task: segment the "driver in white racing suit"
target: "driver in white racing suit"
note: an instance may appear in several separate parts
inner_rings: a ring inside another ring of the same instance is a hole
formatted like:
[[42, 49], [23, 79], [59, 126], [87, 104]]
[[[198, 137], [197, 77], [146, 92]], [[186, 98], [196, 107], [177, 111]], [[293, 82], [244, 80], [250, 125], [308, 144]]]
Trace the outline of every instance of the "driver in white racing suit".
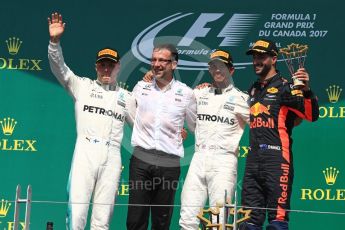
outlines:
[[93, 206], [91, 220], [91, 229], [97, 230], [104, 229], [109, 229], [109, 223], [112, 217], [114, 200], [116, 195], [122, 167], [121, 161], [120, 148], [123, 135], [123, 130], [124, 122], [128, 114], [127, 107], [132, 99], [131, 94], [127, 91], [117, 86], [116, 81], [116, 77], [120, 67], [119, 60], [119, 56], [116, 50], [109, 48], [101, 49], [97, 54], [96, 66], [97, 80], [76, 76], [68, 67], [64, 61], [60, 44], [60, 38], [64, 32], [65, 24], [62, 20], [62, 16], [57, 13], [53, 13], [50, 19], [48, 18], [50, 41], [48, 48], [48, 56], [51, 69], [53, 73], [64, 88], [66, 88], [73, 98], [75, 103], [75, 112], [77, 131], [77, 136], [67, 189], [69, 193], [69, 204], [67, 216], [67, 229], [78, 230], [82, 230], [85, 228], [90, 199], [93, 195]]
[[[246, 123], [249, 123], [249, 114], [248, 95], [235, 88], [232, 80], [232, 76], [234, 72], [233, 61], [230, 53], [222, 50], [217, 50], [211, 54], [211, 59], [209, 63], [209, 71], [214, 81], [211, 87], [206, 87], [194, 90], [197, 103], [197, 113], [195, 135], [195, 152], [187, 174], [181, 197], [180, 228], [186, 230], [198, 230], [199, 225], [199, 221], [197, 217], [200, 209], [204, 207], [208, 197], [209, 199], [209, 205], [213, 208], [224, 205], [225, 190], [227, 190], [227, 200], [230, 201], [236, 185], [237, 169], [237, 159], [239, 143], [245, 127]], [[223, 218], [223, 212], [220, 208], [220, 225], [222, 224]]]

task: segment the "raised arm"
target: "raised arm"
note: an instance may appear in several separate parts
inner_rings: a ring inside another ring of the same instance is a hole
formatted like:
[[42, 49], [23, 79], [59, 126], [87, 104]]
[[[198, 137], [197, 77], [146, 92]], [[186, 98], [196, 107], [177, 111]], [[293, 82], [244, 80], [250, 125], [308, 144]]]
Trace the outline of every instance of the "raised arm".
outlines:
[[285, 91], [282, 100], [283, 104], [288, 106], [290, 110], [294, 112], [299, 117], [306, 120], [311, 121], [317, 121], [319, 114], [319, 107], [317, 97], [314, 95], [309, 86], [309, 80], [310, 80], [308, 72], [303, 68], [299, 68], [294, 76], [305, 83], [305, 87], [300, 90], [296, 89], [292, 89], [292, 86], [285, 87]]
[[51, 16], [51, 18], [48, 18], [48, 24], [49, 30], [50, 40], [48, 48], [48, 57], [51, 70], [54, 75], [61, 84], [73, 95], [75, 95], [78, 87], [77, 81], [80, 80], [69, 68], [66, 64], [65, 64], [61, 46], [60, 45], [60, 39], [64, 32], [65, 28], [65, 24], [62, 19], [62, 15], [55, 12]]

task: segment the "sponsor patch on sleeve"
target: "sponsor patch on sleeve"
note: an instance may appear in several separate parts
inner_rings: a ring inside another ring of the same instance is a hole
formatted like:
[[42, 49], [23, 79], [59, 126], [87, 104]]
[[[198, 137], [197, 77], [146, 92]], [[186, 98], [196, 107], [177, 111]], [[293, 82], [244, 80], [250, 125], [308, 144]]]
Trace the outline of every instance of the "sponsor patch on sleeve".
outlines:
[[303, 94], [301, 90], [292, 90], [291, 93], [293, 95], [299, 96], [303, 96]]
[[274, 87], [270, 87], [272, 88], [267, 89], [267, 92], [273, 94], [274, 94], [278, 92], [278, 89]]

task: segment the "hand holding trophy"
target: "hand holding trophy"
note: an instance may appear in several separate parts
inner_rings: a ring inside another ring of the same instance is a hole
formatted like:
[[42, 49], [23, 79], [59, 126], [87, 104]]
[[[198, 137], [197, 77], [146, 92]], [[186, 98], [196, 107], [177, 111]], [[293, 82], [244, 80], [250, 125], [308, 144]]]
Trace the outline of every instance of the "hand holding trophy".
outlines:
[[299, 69], [304, 68], [306, 56], [306, 54], [308, 50], [308, 46], [299, 44], [292, 43], [285, 48], [281, 48], [280, 51], [288, 68], [290, 74], [293, 80], [293, 85], [295, 89], [301, 89], [305, 87], [305, 83], [299, 79], [295, 76], [295, 72]]

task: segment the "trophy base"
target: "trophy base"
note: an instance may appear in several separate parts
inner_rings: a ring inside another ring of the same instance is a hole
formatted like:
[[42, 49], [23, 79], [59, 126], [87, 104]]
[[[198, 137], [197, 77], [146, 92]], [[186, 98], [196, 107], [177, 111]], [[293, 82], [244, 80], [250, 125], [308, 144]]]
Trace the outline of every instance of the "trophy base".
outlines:
[[305, 86], [304, 82], [299, 80], [296, 78], [292, 78], [293, 80], [293, 88], [296, 89], [301, 89], [305, 87]]
[[304, 88], [305, 87], [304, 83], [303, 85], [293, 85], [293, 89], [300, 90]]

